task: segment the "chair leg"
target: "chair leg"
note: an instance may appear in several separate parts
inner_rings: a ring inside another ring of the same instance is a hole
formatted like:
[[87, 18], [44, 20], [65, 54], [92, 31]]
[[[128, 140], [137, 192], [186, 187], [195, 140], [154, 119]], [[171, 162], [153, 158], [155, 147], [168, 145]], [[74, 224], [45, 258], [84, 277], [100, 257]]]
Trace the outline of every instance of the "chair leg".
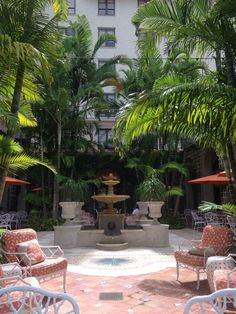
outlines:
[[176, 266], [177, 278], [177, 282], [179, 279], [179, 264], [176, 260]]
[[67, 270], [65, 270], [63, 276], [63, 289], [66, 294], [66, 276]]
[[200, 269], [197, 269], [197, 288], [195, 289], [199, 290], [200, 284]]

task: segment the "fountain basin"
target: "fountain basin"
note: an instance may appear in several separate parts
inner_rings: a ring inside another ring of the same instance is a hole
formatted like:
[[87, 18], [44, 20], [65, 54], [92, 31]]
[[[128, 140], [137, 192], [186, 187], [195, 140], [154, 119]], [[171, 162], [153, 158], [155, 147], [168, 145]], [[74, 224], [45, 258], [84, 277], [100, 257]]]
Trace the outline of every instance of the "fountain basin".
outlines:
[[[104, 231], [99, 229], [95, 230], [81, 230], [81, 225], [63, 225], [59, 226], [54, 226], [54, 241], [55, 245], [59, 245], [63, 248], [72, 248], [87, 247], [91, 247], [95, 248], [97, 243], [104, 243], [105, 238]], [[163, 224], [159, 225], [147, 225], [143, 226], [143, 229], [121, 229], [121, 234], [122, 238], [119, 238], [121, 242], [121, 246], [123, 242], [127, 242], [130, 247], [151, 247], [155, 248], [162, 247], [169, 247], [169, 225]], [[102, 249], [106, 249], [106, 245], [104, 245]]]
[[126, 200], [127, 199], [131, 197], [128, 195], [123, 195], [107, 194], [100, 194], [98, 195], [91, 196], [93, 197], [91, 198], [99, 202], [103, 202], [107, 204], [110, 203], [114, 203]]

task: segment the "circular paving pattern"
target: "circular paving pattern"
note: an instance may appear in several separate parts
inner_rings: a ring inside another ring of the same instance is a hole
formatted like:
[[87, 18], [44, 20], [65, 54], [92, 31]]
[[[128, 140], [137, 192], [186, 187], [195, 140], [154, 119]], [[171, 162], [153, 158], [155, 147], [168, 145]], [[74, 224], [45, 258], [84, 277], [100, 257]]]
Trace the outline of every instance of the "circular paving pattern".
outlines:
[[153, 250], [143, 249], [137, 249], [127, 250], [116, 252], [97, 251], [92, 254], [87, 254], [72, 256], [67, 256], [69, 264], [69, 270], [75, 272], [83, 274], [101, 276], [114, 276], [131, 275], [144, 274], [163, 269], [163, 268], [175, 266], [175, 261], [173, 255], [173, 250], [170, 248], [166, 248], [164, 249], [160, 249], [160, 252], [153, 252]]

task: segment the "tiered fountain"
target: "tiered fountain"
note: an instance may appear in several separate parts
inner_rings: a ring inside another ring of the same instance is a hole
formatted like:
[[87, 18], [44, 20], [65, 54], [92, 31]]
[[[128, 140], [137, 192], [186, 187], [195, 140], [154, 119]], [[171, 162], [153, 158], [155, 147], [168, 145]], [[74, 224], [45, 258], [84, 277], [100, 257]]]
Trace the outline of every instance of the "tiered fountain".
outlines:
[[130, 195], [118, 195], [114, 194], [114, 186], [120, 183], [113, 175], [111, 172], [106, 179], [102, 183], [106, 185], [108, 188], [107, 194], [104, 193], [102, 194], [91, 196], [95, 200], [107, 204], [107, 212], [98, 214], [99, 228], [104, 230], [104, 239], [96, 244], [97, 248], [101, 249], [114, 250], [123, 249], [127, 247], [128, 243], [124, 241], [121, 233], [121, 229], [124, 229], [124, 215], [116, 213], [114, 209], [113, 204], [130, 198]]
[[[107, 193], [92, 196], [93, 199], [99, 202], [103, 202], [107, 204], [107, 208], [106, 212], [99, 214], [99, 229], [87, 229], [81, 228], [80, 220], [68, 221], [66, 224], [58, 226], [54, 226], [54, 243], [61, 246], [63, 248], [90, 247], [108, 250], [117, 250], [126, 248], [128, 245], [132, 247], [153, 247], [153, 248], [169, 246], [169, 226], [158, 222], [160, 215], [159, 211], [152, 211], [150, 207], [150, 214], [153, 220], [149, 220], [149, 224], [144, 222], [141, 229], [124, 229], [124, 215], [116, 213], [113, 207], [115, 203], [126, 200], [131, 196], [127, 195], [118, 195], [114, 194], [114, 186], [120, 182], [111, 174], [102, 182], [107, 186]], [[63, 211], [64, 218], [69, 219], [74, 218]]]

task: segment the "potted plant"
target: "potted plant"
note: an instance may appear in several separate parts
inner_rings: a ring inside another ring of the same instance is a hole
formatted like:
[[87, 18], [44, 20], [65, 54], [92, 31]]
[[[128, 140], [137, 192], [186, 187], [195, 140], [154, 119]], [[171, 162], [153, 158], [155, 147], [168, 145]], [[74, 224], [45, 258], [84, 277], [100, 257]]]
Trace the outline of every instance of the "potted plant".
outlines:
[[87, 180], [80, 178], [77, 180], [63, 176], [59, 176], [59, 183], [61, 183], [62, 193], [62, 197], [64, 201], [62, 201], [58, 204], [62, 207], [62, 218], [66, 219], [65, 225], [71, 223], [71, 219], [74, 219], [79, 222], [82, 212], [81, 211], [85, 201], [89, 198], [90, 194], [90, 185], [94, 185], [99, 186], [100, 182], [96, 179], [89, 179]]
[[183, 191], [180, 187], [174, 186], [176, 187], [167, 187], [162, 181], [160, 177], [160, 172], [155, 169], [153, 169], [149, 175], [145, 178], [143, 182], [139, 184], [137, 190], [139, 197], [143, 202], [147, 202], [149, 210], [149, 214], [153, 219], [153, 224], [159, 224], [158, 218], [162, 217], [161, 216], [161, 209], [167, 199], [172, 196], [183, 196]]

